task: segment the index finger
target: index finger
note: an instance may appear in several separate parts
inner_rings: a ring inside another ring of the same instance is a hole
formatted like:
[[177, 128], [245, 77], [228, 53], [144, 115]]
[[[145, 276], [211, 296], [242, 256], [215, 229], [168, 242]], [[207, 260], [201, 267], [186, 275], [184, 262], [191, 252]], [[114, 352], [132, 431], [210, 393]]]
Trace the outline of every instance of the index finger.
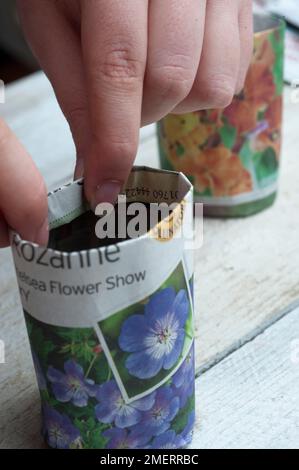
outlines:
[[87, 90], [91, 125], [92, 139], [87, 158], [84, 163], [85, 171], [85, 193], [93, 207], [102, 202], [114, 202], [129, 173], [137, 151], [141, 114], [143, 86], [147, 49], [147, 16], [148, 4], [147, 0], [98, 0], [96, 1], [82, 1], [82, 29], [81, 33], [84, 65], [86, 70]]

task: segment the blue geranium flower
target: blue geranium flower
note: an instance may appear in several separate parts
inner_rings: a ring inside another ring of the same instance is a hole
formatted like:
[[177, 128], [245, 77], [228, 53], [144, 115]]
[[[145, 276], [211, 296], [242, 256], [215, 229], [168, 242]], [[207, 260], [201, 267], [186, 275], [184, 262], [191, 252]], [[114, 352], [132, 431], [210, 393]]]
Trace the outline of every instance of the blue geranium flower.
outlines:
[[106, 446], [107, 449], [137, 449], [137, 448], [141, 449], [147, 443], [149, 439], [146, 437], [141, 437], [133, 436], [128, 430], [124, 429], [116, 428], [111, 429], [107, 430], [103, 433], [104, 437], [108, 438], [108, 442]]
[[94, 397], [96, 394], [96, 387], [93, 380], [85, 378], [83, 368], [73, 360], [68, 360], [64, 365], [65, 374], [51, 366], [48, 369], [47, 377], [52, 383], [53, 392], [57, 400], [63, 402], [72, 402], [75, 406], [82, 407], [87, 406], [89, 397]]
[[183, 430], [180, 434], [176, 434], [173, 430], [169, 430], [162, 434], [155, 437], [155, 438], [150, 445], [149, 448], [154, 449], [172, 449], [185, 448], [191, 443], [193, 434], [193, 430], [195, 419], [195, 412], [194, 410], [189, 413], [187, 423]]
[[181, 445], [184, 447], [188, 446], [191, 442], [192, 441], [193, 431], [195, 420], [195, 412], [194, 410], [189, 413], [187, 423], [184, 429], [180, 434], [179, 436], [182, 441], [183, 444]]
[[188, 398], [193, 395], [194, 391], [195, 368], [194, 365], [194, 343], [182, 364], [172, 378], [172, 382], [178, 395], [180, 398], [180, 408], [184, 407], [187, 402]]
[[176, 434], [173, 430], [168, 430], [168, 431], [156, 437], [152, 442], [149, 447], [149, 448], [154, 449], [177, 449], [183, 447], [184, 442]]
[[170, 287], [162, 290], [153, 295], [145, 307], [144, 314], [135, 314], [126, 319], [122, 327], [119, 339], [119, 345], [122, 350], [126, 352], [131, 353], [126, 361], [126, 366], [130, 374], [141, 379], [146, 379], [154, 377], [162, 368], [168, 370], [172, 368], [179, 358], [183, 347], [185, 336], [185, 332], [184, 328], [188, 316], [189, 308], [189, 301], [186, 291], [182, 289], [176, 294], [175, 290]]
[[43, 408], [44, 426], [44, 430], [45, 436], [47, 441], [50, 446], [55, 448], [64, 449], [70, 448], [71, 445], [74, 445], [75, 441], [80, 438], [80, 433], [78, 429], [74, 426], [68, 416], [61, 414], [54, 409], [46, 405]]
[[96, 416], [99, 421], [107, 424], [114, 423], [119, 428], [125, 428], [139, 423], [142, 417], [142, 412], [150, 410], [155, 401], [155, 392], [143, 398], [128, 404], [125, 402], [115, 380], [112, 380], [101, 385], [98, 389], [96, 397], [99, 402], [95, 409]]
[[141, 421], [132, 429], [132, 436], [147, 436], [152, 437], [163, 433], [169, 429], [171, 422], [179, 411], [179, 398], [174, 394], [172, 389], [168, 385], [157, 390], [154, 405], [147, 411], [143, 412]]
[[43, 372], [41, 366], [39, 359], [35, 352], [32, 349], [32, 356], [35, 370], [38, 386], [40, 391], [46, 390], [47, 386], [45, 377]]

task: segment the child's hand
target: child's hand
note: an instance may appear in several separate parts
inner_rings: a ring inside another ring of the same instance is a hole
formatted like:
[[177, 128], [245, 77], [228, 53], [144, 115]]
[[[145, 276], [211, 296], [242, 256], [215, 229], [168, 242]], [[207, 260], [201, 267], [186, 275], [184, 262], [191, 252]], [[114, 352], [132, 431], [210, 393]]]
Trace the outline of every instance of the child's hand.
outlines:
[[85, 173], [85, 192], [91, 203], [95, 205], [102, 201], [113, 202], [129, 173], [136, 154], [140, 125], [156, 121], [169, 112], [183, 112], [212, 107], [225, 107], [242, 87], [252, 52], [252, 0], [30, 0], [19, 0], [18, 4], [24, 28], [34, 51], [52, 83], [60, 105], [70, 125], [77, 150], [76, 176]]
[[48, 236], [47, 205], [46, 189], [42, 177], [28, 154], [2, 119], [0, 119], [0, 248], [9, 245], [8, 234], [8, 226], [16, 230], [24, 239], [46, 245]]

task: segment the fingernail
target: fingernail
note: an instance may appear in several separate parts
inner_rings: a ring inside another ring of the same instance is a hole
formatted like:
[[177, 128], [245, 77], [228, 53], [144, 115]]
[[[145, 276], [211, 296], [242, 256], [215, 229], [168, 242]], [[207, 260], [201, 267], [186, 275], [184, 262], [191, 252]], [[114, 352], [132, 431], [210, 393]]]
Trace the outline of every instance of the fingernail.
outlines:
[[48, 220], [47, 218], [40, 227], [36, 230], [34, 238], [34, 242], [40, 245], [45, 246], [48, 244], [49, 231], [49, 227]]
[[113, 204], [115, 203], [120, 192], [122, 187], [122, 182], [115, 180], [108, 180], [103, 182], [97, 186], [91, 204], [94, 211], [98, 204], [106, 202]]

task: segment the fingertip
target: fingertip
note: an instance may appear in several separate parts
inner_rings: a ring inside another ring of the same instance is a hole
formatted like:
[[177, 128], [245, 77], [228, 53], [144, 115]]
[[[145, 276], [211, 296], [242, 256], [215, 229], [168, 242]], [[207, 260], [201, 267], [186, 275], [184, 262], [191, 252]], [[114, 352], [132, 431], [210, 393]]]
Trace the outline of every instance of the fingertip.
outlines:
[[128, 178], [137, 153], [139, 132], [139, 127], [137, 128], [136, 137], [131, 131], [121, 142], [116, 142], [115, 134], [112, 139], [106, 134], [100, 140], [100, 136], [95, 138], [91, 146], [89, 154], [85, 160], [84, 177], [84, 191], [87, 199], [93, 209], [100, 203], [105, 203], [115, 204], [118, 195], [124, 186]]

